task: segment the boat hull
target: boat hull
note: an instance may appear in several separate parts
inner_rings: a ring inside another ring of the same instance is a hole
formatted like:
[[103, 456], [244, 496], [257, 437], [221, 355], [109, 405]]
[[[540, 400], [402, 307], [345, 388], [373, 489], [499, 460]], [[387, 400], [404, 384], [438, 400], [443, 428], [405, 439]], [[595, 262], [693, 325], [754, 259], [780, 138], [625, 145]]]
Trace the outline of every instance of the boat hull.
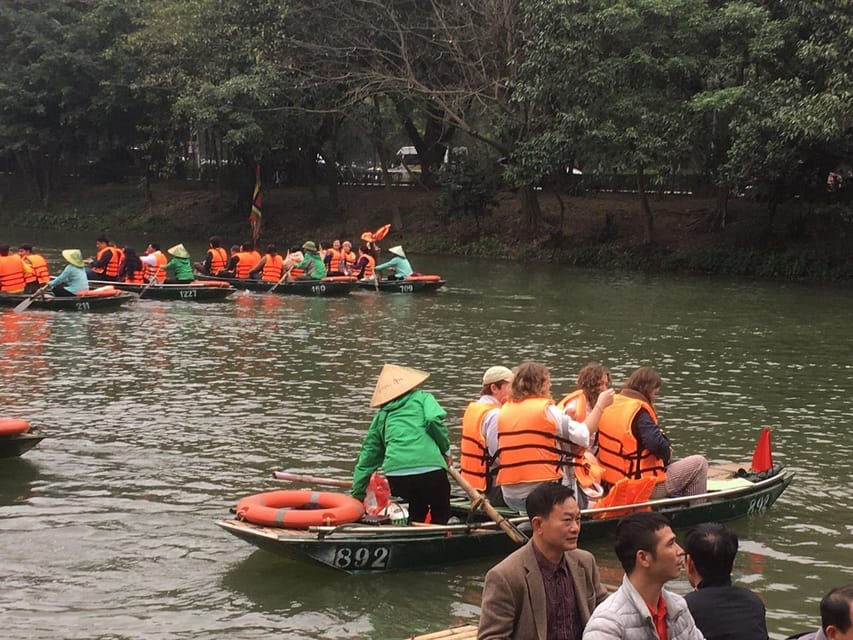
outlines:
[[257, 280], [245, 280], [198, 275], [197, 279], [202, 281], [221, 282], [227, 283], [236, 289], [266, 293], [271, 292], [280, 295], [326, 296], [340, 296], [347, 295], [356, 288], [356, 279], [296, 280], [279, 284]]
[[426, 293], [433, 292], [447, 284], [445, 280], [404, 280], [381, 280], [377, 282], [370, 280], [362, 281], [358, 281], [358, 287], [363, 290], [370, 291], [377, 291], [387, 293], [402, 293], [406, 294], [419, 293]]
[[[310, 532], [259, 526], [233, 519], [216, 523], [226, 531], [264, 550], [289, 557], [305, 558], [346, 573], [365, 573], [395, 570], [432, 568], [473, 560], [504, 556], [516, 548], [516, 544], [490, 521], [482, 520], [469, 524], [441, 526], [398, 527], [368, 526], [357, 524], [334, 527], [315, 527]], [[775, 475], [743, 487], [704, 495], [707, 502], [695, 504], [682, 500], [661, 500], [655, 509], [667, 515], [676, 529], [712, 521], [725, 521], [763, 513], [776, 501], [793, 479], [794, 474], [780, 469]], [[586, 510], [580, 537], [581, 545], [612, 537], [621, 518], [594, 519]], [[459, 517], [468, 518], [467, 507], [457, 506], [454, 510]], [[526, 517], [512, 520], [523, 529], [527, 526]]]
[[28, 432], [13, 436], [0, 436], [0, 458], [19, 457], [37, 445], [44, 437], [40, 430], [31, 428]]
[[224, 300], [237, 291], [232, 286], [211, 286], [199, 283], [173, 284], [155, 284], [151, 285], [119, 282], [90, 281], [90, 286], [94, 288], [102, 286], [112, 286], [120, 290], [137, 294], [140, 299], [181, 300], [194, 302], [217, 301]]
[[[55, 297], [48, 295], [34, 299], [28, 309], [87, 312], [94, 311], [103, 311], [116, 309], [138, 298], [129, 292], [121, 292], [116, 295], [110, 296], [79, 296]], [[15, 307], [29, 296], [20, 294], [0, 294], [0, 306]]]

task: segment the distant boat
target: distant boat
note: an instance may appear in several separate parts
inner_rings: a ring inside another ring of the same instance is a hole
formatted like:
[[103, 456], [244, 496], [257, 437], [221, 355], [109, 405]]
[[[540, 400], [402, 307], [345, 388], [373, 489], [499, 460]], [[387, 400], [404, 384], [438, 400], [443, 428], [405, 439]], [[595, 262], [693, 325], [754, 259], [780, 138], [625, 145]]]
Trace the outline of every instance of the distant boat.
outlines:
[[[83, 292], [74, 296], [55, 296], [45, 293], [34, 298], [28, 308], [32, 309], [87, 312], [116, 309], [125, 304], [137, 299], [136, 295], [110, 287], [109, 289], [96, 289]], [[0, 293], [0, 306], [15, 307], [20, 303], [29, 298], [29, 294], [12, 294]]]
[[146, 284], [119, 282], [94, 281], [89, 280], [90, 287], [111, 286], [121, 290], [137, 294], [142, 299], [156, 299], [198, 301], [198, 302], [223, 300], [234, 293], [236, 289], [227, 283], [195, 281], [177, 284], [154, 283], [150, 285]]
[[412, 276], [402, 279], [358, 280], [358, 286], [363, 290], [384, 292], [389, 293], [421, 293], [432, 292], [444, 286], [447, 282], [437, 275], [424, 275], [422, 276]]
[[0, 418], [0, 458], [19, 457], [31, 449], [41, 441], [44, 437], [40, 430], [30, 427], [26, 421], [17, 419], [7, 418]]
[[347, 295], [355, 289], [357, 281], [356, 277], [341, 276], [324, 278], [317, 280], [296, 280], [279, 283], [261, 280], [228, 278], [214, 276], [196, 275], [197, 280], [212, 282], [222, 282], [230, 285], [237, 289], [259, 292], [270, 292], [280, 295], [329, 296]]

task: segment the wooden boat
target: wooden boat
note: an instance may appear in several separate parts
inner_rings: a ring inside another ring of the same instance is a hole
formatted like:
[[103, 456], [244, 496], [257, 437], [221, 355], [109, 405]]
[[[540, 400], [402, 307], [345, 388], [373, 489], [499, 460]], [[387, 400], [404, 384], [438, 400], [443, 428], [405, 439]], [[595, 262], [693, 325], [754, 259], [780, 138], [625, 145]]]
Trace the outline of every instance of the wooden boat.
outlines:
[[[407, 526], [403, 525], [351, 523], [334, 526], [315, 526], [302, 530], [257, 525], [237, 519], [224, 520], [215, 523], [230, 533], [262, 549], [281, 555], [305, 558], [347, 573], [362, 573], [421, 568], [433, 568], [464, 561], [504, 556], [516, 548], [515, 544], [496, 524], [479, 513], [470, 514], [467, 502], [453, 502], [452, 513], [463, 520], [461, 524]], [[774, 503], [793, 480], [794, 474], [781, 467], [775, 467], [764, 473], [735, 477], [736, 465], [718, 465], [713, 470], [708, 493], [687, 498], [668, 498], [632, 505], [630, 509], [652, 509], [667, 514], [676, 530], [704, 522], [730, 520], [763, 513]], [[612, 537], [626, 505], [606, 509], [589, 509], [582, 511], [581, 544]], [[527, 517], [515, 517], [510, 520], [523, 530], [529, 526]], [[620, 516], [603, 517], [608, 511], [620, 512]]]
[[283, 295], [328, 296], [347, 295], [356, 288], [357, 278], [344, 276], [330, 277], [319, 280], [297, 280], [278, 284], [260, 280], [246, 279], [223, 278], [216, 276], [197, 275], [196, 279], [201, 281], [226, 283], [237, 289], [266, 293], [271, 291], [276, 294]]
[[395, 279], [375, 280], [371, 279], [358, 281], [358, 287], [364, 290], [375, 291], [390, 293], [421, 293], [432, 292], [444, 286], [447, 283], [437, 275], [424, 275], [420, 276], [413, 276], [403, 279]]
[[7, 418], [0, 418], [0, 458], [19, 457], [31, 449], [41, 441], [44, 437], [40, 430], [35, 428], [31, 428], [27, 422], [23, 420]]
[[137, 294], [140, 299], [179, 300], [204, 302], [223, 300], [237, 291], [227, 283], [194, 281], [180, 284], [172, 284], [154, 283], [150, 285], [122, 282], [90, 281], [90, 287], [112, 286], [120, 290]]
[[[81, 292], [74, 296], [60, 297], [45, 293], [36, 297], [29, 306], [30, 309], [78, 311], [82, 312], [108, 310], [115, 309], [131, 301], [136, 300], [137, 296], [131, 293], [121, 291], [112, 287], [105, 287], [98, 289], [90, 289], [89, 291]], [[0, 294], [0, 306], [14, 307], [30, 296], [26, 294]]]

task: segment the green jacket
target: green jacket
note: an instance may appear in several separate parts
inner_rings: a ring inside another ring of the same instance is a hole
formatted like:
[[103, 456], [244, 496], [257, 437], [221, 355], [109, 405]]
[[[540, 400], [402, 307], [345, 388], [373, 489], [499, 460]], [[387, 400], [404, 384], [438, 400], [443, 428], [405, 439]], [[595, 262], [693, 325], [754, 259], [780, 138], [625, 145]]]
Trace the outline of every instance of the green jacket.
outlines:
[[172, 257], [171, 259], [163, 268], [172, 279], [180, 281], [192, 281], [194, 277], [192, 266], [189, 259], [187, 258]]
[[304, 258], [295, 268], [305, 269], [305, 276], [315, 279], [321, 279], [326, 277], [326, 268], [322, 259], [318, 253], [307, 251], [304, 256]]
[[444, 423], [446, 412], [430, 393], [416, 389], [384, 404], [375, 415], [369, 428], [353, 473], [352, 496], [362, 501], [371, 475], [380, 465], [386, 473], [422, 467], [448, 468], [444, 456], [450, 449], [449, 433]]

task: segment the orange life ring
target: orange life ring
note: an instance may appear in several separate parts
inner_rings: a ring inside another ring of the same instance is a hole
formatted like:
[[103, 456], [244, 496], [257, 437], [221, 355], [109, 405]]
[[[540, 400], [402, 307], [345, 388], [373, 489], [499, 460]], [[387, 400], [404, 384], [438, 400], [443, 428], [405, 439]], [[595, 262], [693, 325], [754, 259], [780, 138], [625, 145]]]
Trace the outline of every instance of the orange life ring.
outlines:
[[353, 276], [329, 276], [324, 278], [320, 281], [325, 282], [353, 282], [357, 281], [357, 278]]
[[121, 291], [112, 286], [108, 285], [93, 289], [83, 290], [76, 293], [76, 297], [113, 297], [119, 295]]
[[9, 418], [0, 418], [0, 436], [9, 436], [21, 434], [29, 430], [29, 423], [24, 420]]
[[408, 281], [412, 281], [433, 282], [438, 281], [442, 278], [438, 275], [422, 275], [418, 276], [410, 276], [405, 278], [404, 280]]
[[226, 288], [231, 286], [230, 283], [222, 281], [204, 281], [193, 280], [189, 284], [194, 287], [198, 286]]
[[251, 523], [265, 526], [304, 529], [312, 526], [345, 524], [357, 521], [364, 513], [364, 505], [354, 498], [344, 494], [306, 490], [280, 490], [251, 495], [240, 500], [236, 508], [237, 518]]

